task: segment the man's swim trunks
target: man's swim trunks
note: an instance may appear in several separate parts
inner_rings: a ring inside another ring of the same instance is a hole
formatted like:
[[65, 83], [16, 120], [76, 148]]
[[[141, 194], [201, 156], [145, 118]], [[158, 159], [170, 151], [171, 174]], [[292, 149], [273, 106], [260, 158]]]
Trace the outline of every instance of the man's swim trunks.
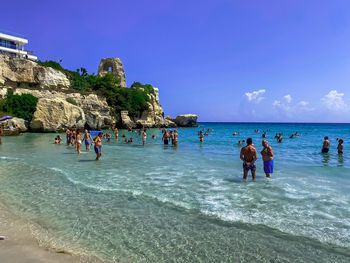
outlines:
[[255, 171], [256, 169], [256, 168], [255, 164], [251, 164], [249, 167], [244, 161], [243, 165], [243, 169], [247, 171], [252, 170], [250, 171]]
[[95, 145], [94, 149], [96, 154], [97, 154], [101, 153], [102, 147], [103, 146], [98, 146], [97, 148]]
[[274, 172], [273, 171], [274, 164], [273, 160], [268, 160], [270, 161], [264, 161], [264, 172], [269, 174]]
[[322, 151], [322, 153], [328, 153], [329, 149], [330, 148], [323, 148]]

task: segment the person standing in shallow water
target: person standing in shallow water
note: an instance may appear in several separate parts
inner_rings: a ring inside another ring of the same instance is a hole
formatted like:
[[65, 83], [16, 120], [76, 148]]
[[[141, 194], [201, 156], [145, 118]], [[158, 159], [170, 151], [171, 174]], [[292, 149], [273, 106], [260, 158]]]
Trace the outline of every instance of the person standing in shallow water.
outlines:
[[85, 144], [86, 148], [86, 151], [90, 151], [90, 145], [92, 145], [92, 139], [91, 134], [87, 131], [89, 130], [85, 130], [84, 137]]
[[325, 135], [322, 149], [322, 153], [327, 153], [329, 152], [330, 144], [328, 136], [326, 136]]
[[262, 157], [264, 166], [264, 171], [266, 175], [266, 177], [270, 178], [271, 177], [271, 173], [273, 173], [273, 168], [274, 164], [273, 159], [273, 150], [271, 146], [269, 146], [267, 140], [263, 140], [262, 143], [263, 149], [261, 152]]
[[102, 139], [102, 133], [99, 133], [97, 137], [94, 140], [94, 148], [96, 155], [96, 161], [98, 161], [102, 154], [102, 142], [101, 137]]
[[78, 130], [76, 134], [76, 149], [79, 155], [81, 152], [81, 147], [82, 139], [82, 135], [80, 131]]
[[338, 141], [337, 151], [338, 149], [338, 154], [341, 154], [339, 155], [343, 154], [343, 141], [344, 140], [340, 139]]
[[200, 142], [203, 142], [203, 138], [204, 136], [202, 131], [199, 131], [198, 136], [199, 134]]
[[240, 154], [240, 158], [243, 162], [243, 179], [245, 180], [247, 179], [248, 171], [251, 170], [252, 178], [253, 181], [256, 181], [256, 177], [255, 173], [256, 169], [255, 162], [257, 159], [257, 152], [254, 146], [251, 138], [248, 138], [247, 141], [247, 145], [242, 148]]
[[146, 143], [147, 133], [146, 135], [146, 131], [144, 128], [142, 135], [142, 140], [144, 146]]

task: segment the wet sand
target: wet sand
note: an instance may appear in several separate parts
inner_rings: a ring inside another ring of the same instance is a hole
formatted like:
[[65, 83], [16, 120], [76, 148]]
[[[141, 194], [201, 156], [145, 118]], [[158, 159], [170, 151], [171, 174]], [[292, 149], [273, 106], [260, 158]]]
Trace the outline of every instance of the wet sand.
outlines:
[[0, 203], [0, 236], [6, 236], [6, 240], [0, 240], [0, 262], [13, 263], [83, 263], [97, 263], [101, 262], [100, 260], [73, 255], [68, 253], [40, 246], [37, 240], [32, 236], [29, 225], [26, 221], [11, 213], [4, 205]]

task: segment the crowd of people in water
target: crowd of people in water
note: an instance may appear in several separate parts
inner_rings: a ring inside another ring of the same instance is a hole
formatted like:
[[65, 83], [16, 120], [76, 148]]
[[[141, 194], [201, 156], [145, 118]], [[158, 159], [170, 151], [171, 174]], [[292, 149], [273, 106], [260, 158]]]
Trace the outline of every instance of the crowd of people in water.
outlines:
[[[117, 140], [119, 137], [119, 132], [118, 128], [113, 127], [110, 132], [104, 133], [98, 132], [96, 137], [94, 138], [88, 130], [84, 130], [84, 134], [77, 128], [66, 129], [66, 144], [74, 147], [78, 154], [80, 154], [82, 143], [85, 143], [85, 150], [89, 152], [92, 145], [96, 155], [96, 160], [99, 160], [102, 154], [102, 139], [105, 139], [109, 143], [113, 133]], [[238, 140], [238, 146], [241, 147], [240, 158], [243, 162], [243, 178], [245, 181], [250, 170], [254, 182], [256, 179], [255, 173], [256, 169], [257, 151], [253, 143], [252, 138], [248, 138], [245, 140]], [[263, 130], [261, 133], [263, 150], [260, 153], [262, 157], [265, 175], [269, 178], [273, 172], [274, 164], [273, 160], [274, 156], [273, 150], [266, 139], [267, 132], [271, 130]], [[178, 132], [176, 129], [170, 130], [163, 128], [161, 141], [166, 145], [178, 146]], [[198, 131], [198, 135], [200, 143], [204, 143], [204, 137], [209, 136], [214, 129], [207, 128], [207, 129], [202, 128]], [[330, 142], [328, 136], [324, 136], [321, 152], [326, 155], [330, 149]], [[145, 145], [147, 137], [147, 128], [141, 128], [136, 131], [142, 139], [142, 144]], [[337, 138], [338, 145], [337, 148], [338, 155], [343, 155], [343, 139]], [[274, 137], [278, 143], [283, 143], [283, 133], [276, 133]], [[133, 137], [128, 138], [123, 133], [124, 143], [129, 144], [135, 143]], [[61, 144], [62, 140], [61, 136], [57, 135], [54, 140], [54, 144]], [[300, 135], [297, 131], [289, 136], [290, 139], [298, 138]], [[3, 132], [0, 126], [0, 145], [2, 142], [2, 138]], [[239, 136], [240, 132], [234, 131], [232, 135], [235, 136]], [[151, 137], [153, 141], [157, 138], [154, 134]], [[134, 129], [130, 128], [127, 130], [132, 133]], [[260, 133], [260, 130], [254, 130], [254, 133]]]

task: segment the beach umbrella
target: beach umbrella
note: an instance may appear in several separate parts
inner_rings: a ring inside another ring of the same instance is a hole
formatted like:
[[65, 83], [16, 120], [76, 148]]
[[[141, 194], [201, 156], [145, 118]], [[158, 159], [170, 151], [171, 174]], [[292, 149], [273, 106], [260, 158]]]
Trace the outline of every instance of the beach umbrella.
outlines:
[[0, 117], [0, 121], [4, 121], [8, 119], [12, 119], [14, 117], [10, 116], [6, 115], [8, 116], [5, 116], [1, 118]]

